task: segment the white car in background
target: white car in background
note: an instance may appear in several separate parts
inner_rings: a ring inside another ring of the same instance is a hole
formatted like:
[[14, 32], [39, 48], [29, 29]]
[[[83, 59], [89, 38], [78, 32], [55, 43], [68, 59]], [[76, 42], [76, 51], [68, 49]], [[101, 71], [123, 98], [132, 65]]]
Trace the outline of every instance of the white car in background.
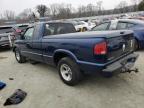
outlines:
[[88, 24], [86, 22], [80, 21], [73, 21], [73, 23], [75, 27], [76, 31], [81, 32], [87, 31], [89, 28], [88, 29]]
[[94, 27], [97, 25], [96, 24], [91, 22], [79, 21], [77, 21], [77, 25], [75, 26], [77, 30], [81, 29], [79, 30], [83, 32], [85, 31], [90, 30]]
[[95, 28], [96, 24], [91, 22], [79, 21], [70, 21], [75, 27], [76, 31], [79, 32], [83, 32], [89, 30], [91, 30], [94, 26]]
[[99, 24], [100, 21], [98, 20], [89, 20], [88, 23], [91, 29], [94, 27], [98, 24]]

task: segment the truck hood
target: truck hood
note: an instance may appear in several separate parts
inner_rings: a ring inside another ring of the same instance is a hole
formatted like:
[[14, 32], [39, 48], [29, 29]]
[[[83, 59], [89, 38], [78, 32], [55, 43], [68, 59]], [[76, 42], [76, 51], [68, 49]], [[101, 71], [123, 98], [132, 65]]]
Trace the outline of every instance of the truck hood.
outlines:
[[94, 31], [82, 32], [76, 33], [62, 34], [57, 35], [45, 36], [44, 39], [49, 38], [53, 38], [57, 39], [62, 38], [66, 39], [75, 38], [97, 38], [95, 37], [100, 38], [108, 38], [120, 36], [125, 35], [131, 34], [134, 32], [130, 30], [118, 30], [116, 31]]

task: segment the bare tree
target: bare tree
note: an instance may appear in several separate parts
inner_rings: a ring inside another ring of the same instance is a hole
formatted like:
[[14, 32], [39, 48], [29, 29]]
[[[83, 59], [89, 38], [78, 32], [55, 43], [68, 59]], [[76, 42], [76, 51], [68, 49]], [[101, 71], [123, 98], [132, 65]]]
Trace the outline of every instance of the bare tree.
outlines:
[[95, 4], [98, 4], [96, 6], [98, 10], [98, 15], [101, 14], [102, 14], [103, 6], [103, 1], [99, 1]]
[[138, 0], [131, 0], [133, 6], [133, 10], [136, 11], [137, 11], [138, 8], [137, 3]]
[[144, 11], [144, 0], [143, 0], [139, 3], [138, 8], [139, 11]]
[[15, 18], [15, 13], [12, 11], [7, 10], [3, 12], [5, 13], [3, 15], [5, 19], [10, 20], [14, 20]]
[[18, 15], [20, 17], [18, 18], [25, 19], [29, 19], [32, 15], [33, 13], [31, 9], [23, 9], [25, 10]]
[[128, 11], [128, 10], [127, 6], [128, 8], [128, 3], [125, 1], [121, 1], [116, 8], [117, 10], [118, 8], [120, 13], [124, 13]]
[[87, 16], [93, 16], [94, 15], [96, 10], [95, 11], [95, 6], [92, 4], [88, 4], [87, 7]]
[[66, 9], [66, 16], [67, 18], [71, 17], [72, 13], [72, 5], [70, 4], [66, 4], [65, 11]]
[[51, 10], [48, 6], [47, 8], [47, 12], [46, 10], [45, 16], [48, 17], [51, 15]]
[[51, 13], [53, 17], [54, 19], [58, 13], [59, 4], [51, 4], [50, 7]]
[[43, 4], [36, 6], [36, 9], [40, 16], [41, 17], [45, 17], [46, 14], [48, 9], [46, 5], [41, 5]]
[[59, 4], [57, 7], [57, 17], [60, 18], [65, 19], [66, 18], [70, 18], [72, 14], [72, 5], [70, 4]]
[[79, 6], [78, 11], [78, 15], [79, 17], [83, 17], [86, 16], [87, 11], [86, 6], [82, 5], [83, 6]]

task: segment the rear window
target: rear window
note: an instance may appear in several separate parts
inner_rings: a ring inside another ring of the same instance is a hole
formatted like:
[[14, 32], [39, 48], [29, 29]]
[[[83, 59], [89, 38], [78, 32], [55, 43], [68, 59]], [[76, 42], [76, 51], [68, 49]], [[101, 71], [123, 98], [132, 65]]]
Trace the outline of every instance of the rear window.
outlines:
[[76, 32], [76, 31], [73, 25], [68, 23], [63, 24], [61, 23], [49, 23], [45, 25], [45, 31], [44, 36], [53, 35], [63, 34], [72, 33]]
[[6, 33], [10, 33], [14, 31], [13, 30], [12, 27], [0, 27], [0, 34]]
[[58, 29], [62, 31], [57, 31], [58, 34], [61, 34], [72, 33], [76, 32], [75, 27], [71, 24], [60, 24], [58, 28]]

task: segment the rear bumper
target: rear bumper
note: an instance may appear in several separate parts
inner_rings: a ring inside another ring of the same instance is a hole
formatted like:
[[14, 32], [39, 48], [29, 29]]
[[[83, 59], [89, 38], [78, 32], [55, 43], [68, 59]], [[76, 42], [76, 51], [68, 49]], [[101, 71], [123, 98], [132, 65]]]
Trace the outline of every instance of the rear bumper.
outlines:
[[132, 68], [134, 65], [139, 55], [134, 53], [131, 54], [126, 56], [120, 59], [115, 61], [115, 62], [103, 64], [87, 63], [82, 62], [78, 63], [80, 64], [80, 69], [86, 73], [89, 74], [93, 74], [99, 72], [107, 72], [118, 73], [125, 72]]
[[106, 72], [113, 72], [118, 73], [123, 72], [121, 73], [127, 72], [132, 68], [133, 68], [136, 61], [139, 55], [138, 54], [134, 54], [134, 53], [130, 55], [123, 58], [118, 61], [113, 63], [110, 65], [106, 66], [106, 68], [101, 71]]

